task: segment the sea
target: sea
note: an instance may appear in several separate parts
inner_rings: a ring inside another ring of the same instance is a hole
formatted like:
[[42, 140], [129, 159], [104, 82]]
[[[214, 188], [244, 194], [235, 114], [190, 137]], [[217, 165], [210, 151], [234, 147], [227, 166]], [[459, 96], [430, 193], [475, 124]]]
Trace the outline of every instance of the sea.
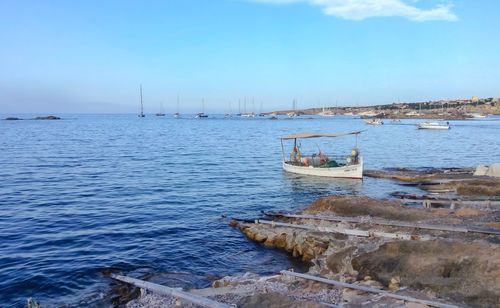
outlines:
[[[249, 272], [269, 275], [288, 268], [302, 269], [305, 265], [281, 251], [266, 248], [248, 240], [238, 230], [228, 226], [228, 218], [253, 219], [261, 217], [263, 211], [297, 211], [320, 197], [330, 195], [364, 195], [389, 199], [390, 193], [403, 189], [397, 183], [382, 179], [344, 180], [295, 175], [282, 172], [281, 157], [289, 157], [293, 144], [286, 141], [281, 147], [280, 136], [297, 132], [336, 132], [363, 131], [359, 136], [300, 140], [302, 154], [323, 153], [347, 156], [354, 147], [359, 148], [367, 169], [406, 167], [467, 167], [500, 162], [500, 116], [480, 120], [450, 121], [451, 129], [447, 131], [418, 130], [415, 125], [423, 120], [402, 120], [399, 124], [386, 120], [384, 125], [368, 126], [359, 118], [344, 116], [328, 117], [302, 116], [292, 119], [271, 120], [267, 117], [245, 118], [212, 115], [202, 120], [190, 115], [140, 118], [131, 114], [103, 115], [64, 114], [61, 120], [42, 120], [0, 121], [0, 307], [23, 307], [31, 296], [45, 307], [64, 306], [110, 307], [116, 284], [107, 275], [110, 271], [152, 280], [171, 286], [188, 288], [209, 286], [211, 281], [226, 275]], [[35, 115], [17, 115], [29, 119]]]

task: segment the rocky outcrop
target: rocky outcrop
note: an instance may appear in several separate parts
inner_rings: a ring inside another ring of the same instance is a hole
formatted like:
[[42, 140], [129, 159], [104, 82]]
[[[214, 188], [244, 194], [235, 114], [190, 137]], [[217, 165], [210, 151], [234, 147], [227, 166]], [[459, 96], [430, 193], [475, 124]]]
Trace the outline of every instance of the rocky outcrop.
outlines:
[[50, 115], [48, 116], [40, 116], [33, 119], [37, 120], [60, 120], [61, 118], [56, 116]]
[[500, 250], [499, 246], [481, 242], [474, 242], [470, 243], [456, 241], [436, 240], [423, 242], [409, 241], [402, 241], [392, 242], [381, 245], [379, 249], [355, 257], [352, 261], [352, 266], [359, 274], [359, 278], [369, 276], [387, 286], [396, 283], [418, 289], [425, 289], [433, 291], [443, 297], [452, 298], [456, 301], [479, 307], [493, 307], [500, 302]]
[[415, 209], [402, 206], [402, 204], [395, 200], [391, 201], [387, 200], [380, 200], [359, 196], [331, 196], [319, 198], [302, 212], [311, 214], [320, 213], [325, 214], [332, 213], [341, 216], [373, 216], [392, 220], [417, 221], [432, 218], [436, 216], [446, 214], [442, 211], [433, 210], [425, 211], [421, 209]]
[[489, 166], [487, 166], [481, 165], [477, 167], [474, 173], [474, 176], [483, 176], [496, 177], [500, 177], [500, 163], [496, 163]]
[[[349, 216], [364, 217], [359, 224], [304, 218], [279, 218], [279, 222], [301, 225], [313, 226], [317, 230], [357, 228], [359, 230], [368, 230], [387, 233], [396, 232], [411, 233], [415, 239], [423, 239], [425, 234], [433, 240], [399, 240], [388, 237], [363, 237], [315, 231], [301, 228], [286, 227], [270, 224], [240, 223], [239, 228], [248, 238], [266, 246], [286, 250], [294, 256], [311, 263], [309, 273], [347, 282], [356, 283], [395, 291], [407, 286], [414, 292], [421, 292], [426, 295], [431, 294], [454, 303], [487, 308], [500, 300], [500, 249], [498, 245], [499, 239], [494, 235], [475, 234], [395, 227], [370, 224], [371, 218], [383, 218], [387, 220], [452, 225], [470, 223], [486, 226], [496, 225], [499, 215], [495, 212], [472, 209], [419, 209], [403, 207], [397, 201], [378, 200], [365, 197], [349, 196], [332, 196], [319, 199], [303, 210], [301, 214], [313, 214], [327, 216]], [[368, 298], [352, 291], [343, 291], [345, 301], [354, 306], [365, 303]], [[385, 303], [391, 307], [395, 303]]]

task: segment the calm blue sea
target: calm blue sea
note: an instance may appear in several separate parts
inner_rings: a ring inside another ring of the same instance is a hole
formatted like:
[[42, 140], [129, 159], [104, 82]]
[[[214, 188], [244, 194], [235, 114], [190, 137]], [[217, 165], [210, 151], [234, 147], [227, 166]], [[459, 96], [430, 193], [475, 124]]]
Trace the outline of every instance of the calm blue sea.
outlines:
[[[390, 167], [459, 167], [500, 162], [500, 118], [493, 118], [477, 121], [451, 121], [451, 131], [422, 131], [415, 128], [416, 121], [406, 120], [400, 125], [367, 126], [359, 119], [344, 117], [284, 120], [224, 118], [195, 119], [191, 116], [180, 119], [149, 116], [141, 119], [134, 115], [63, 115], [61, 121], [0, 121], [0, 307], [22, 306], [31, 295], [47, 306], [93, 306], [109, 304], [110, 280], [102, 275], [102, 271], [113, 268], [138, 277], [147, 273], [163, 273], [163, 283], [187, 287], [207, 285], [213, 277], [247, 271], [266, 274], [294, 266], [294, 262], [286, 254], [265, 248], [248, 241], [236, 230], [229, 227], [221, 215], [249, 218], [257, 217], [261, 210], [292, 210], [301, 208], [320, 196], [332, 194], [362, 194], [386, 198], [389, 193], [401, 189], [396, 184], [385, 180], [366, 179], [362, 181], [313, 178], [282, 173], [280, 164], [281, 148], [278, 136], [299, 131], [333, 132], [367, 129], [358, 140], [367, 169]], [[302, 152], [322, 150], [331, 153], [348, 153], [356, 141], [352, 137], [327, 140], [307, 140], [302, 142]]]

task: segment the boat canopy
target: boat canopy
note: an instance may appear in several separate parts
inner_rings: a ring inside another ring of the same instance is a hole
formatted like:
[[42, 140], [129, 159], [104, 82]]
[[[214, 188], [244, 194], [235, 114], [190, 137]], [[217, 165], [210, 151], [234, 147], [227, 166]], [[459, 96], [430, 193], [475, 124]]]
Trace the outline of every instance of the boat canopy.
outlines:
[[305, 132], [299, 133], [283, 136], [280, 138], [281, 140], [300, 139], [312, 138], [329, 137], [331, 138], [336, 137], [340, 137], [350, 135], [357, 135], [364, 131], [365, 130], [361, 130], [361, 131], [348, 132], [342, 133], [317, 133]]

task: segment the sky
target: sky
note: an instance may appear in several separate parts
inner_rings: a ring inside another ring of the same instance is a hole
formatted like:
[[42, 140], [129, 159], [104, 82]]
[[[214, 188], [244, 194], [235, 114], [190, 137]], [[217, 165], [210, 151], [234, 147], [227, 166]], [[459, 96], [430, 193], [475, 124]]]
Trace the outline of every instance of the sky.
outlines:
[[166, 112], [176, 112], [178, 96], [182, 113], [200, 112], [205, 100], [205, 112], [235, 112], [246, 103], [247, 111], [266, 111], [290, 108], [295, 98], [299, 107], [372, 105], [402, 101], [412, 102], [438, 99], [500, 96], [500, 1], [492, 0], [188, 0], [135, 1], [121, 0], [93, 1], [0, 0], [0, 113], [120, 113], [137, 112], [139, 105], [139, 84], [143, 86], [145, 113], [158, 112], [162, 103]]

